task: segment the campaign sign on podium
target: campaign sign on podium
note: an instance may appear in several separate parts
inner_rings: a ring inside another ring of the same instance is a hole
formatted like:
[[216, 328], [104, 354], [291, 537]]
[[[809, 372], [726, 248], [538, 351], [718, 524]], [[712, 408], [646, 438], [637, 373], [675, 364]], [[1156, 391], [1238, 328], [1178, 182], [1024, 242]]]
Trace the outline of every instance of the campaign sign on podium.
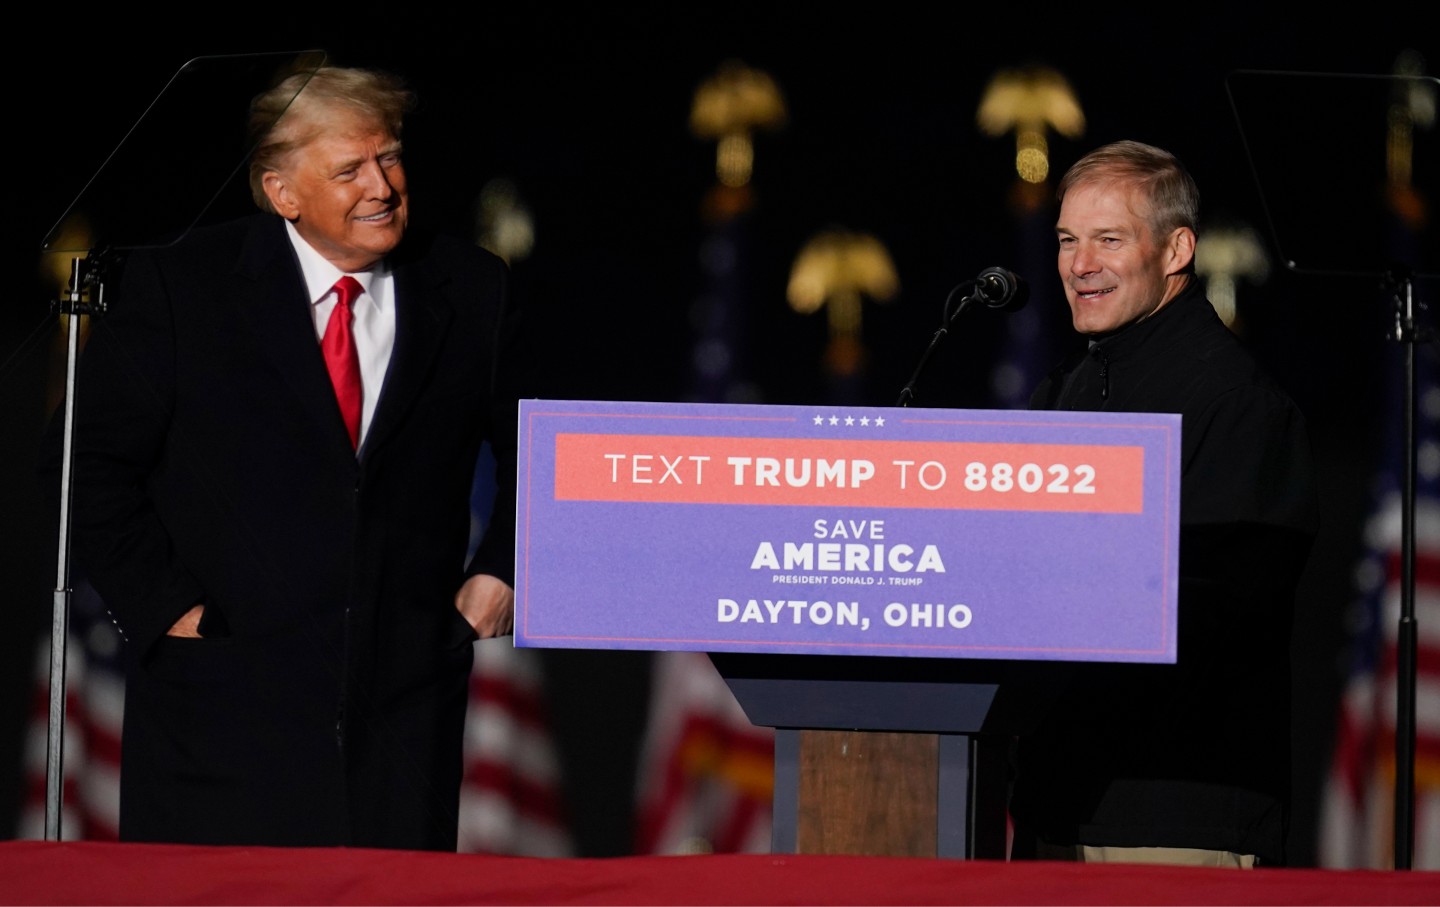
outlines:
[[522, 647], [1164, 663], [1176, 661], [1180, 416], [1159, 414], [527, 400], [520, 402], [515, 644]]

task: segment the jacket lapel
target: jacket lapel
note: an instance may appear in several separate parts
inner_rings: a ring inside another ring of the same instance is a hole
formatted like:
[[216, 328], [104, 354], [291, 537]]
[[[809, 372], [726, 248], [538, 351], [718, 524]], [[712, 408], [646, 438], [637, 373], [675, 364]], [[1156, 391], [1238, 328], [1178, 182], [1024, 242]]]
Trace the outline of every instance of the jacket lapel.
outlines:
[[402, 255], [395, 266], [396, 338], [382, 393], [361, 454], [378, 449], [400, 426], [422, 392], [433, 369], [453, 314], [453, 307], [448, 292], [453, 288], [448, 279], [426, 259], [414, 260]]
[[235, 297], [230, 300], [252, 341], [295, 394], [310, 423], [318, 427], [320, 434], [350, 448], [350, 443], [316, 337], [306, 287], [281, 219], [273, 215], [262, 215], [255, 220], [245, 240], [236, 268]]

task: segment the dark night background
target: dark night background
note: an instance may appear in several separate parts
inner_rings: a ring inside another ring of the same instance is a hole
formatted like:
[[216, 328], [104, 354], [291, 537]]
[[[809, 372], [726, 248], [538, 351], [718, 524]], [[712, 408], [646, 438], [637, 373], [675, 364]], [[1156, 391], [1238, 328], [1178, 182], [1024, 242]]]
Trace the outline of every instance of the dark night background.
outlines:
[[[11, 66], [22, 109], [12, 141], [12, 292], [0, 308], [0, 403], [4, 413], [0, 564], [8, 628], [0, 658], [0, 782], [0, 836], [7, 835], [20, 797], [20, 732], [29, 709], [34, 642], [49, 630], [56, 554], [30, 484], [29, 457], [61, 364], [48, 302], [58, 291], [35, 268], [45, 234], [176, 70], [193, 57], [322, 48], [336, 64], [381, 66], [403, 74], [423, 99], [405, 134], [416, 219], [469, 234], [479, 189], [496, 176], [513, 180], [537, 224], [534, 253], [514, 264], [516, 297], [531, 314], [536, 397], [679, 401], [690, 393], [693, 304], [704, 290], [702, 201], [714, 182], [714, 144], [691, 137], [686, 124], [694, 89], [732, 57], [771, 74], [789, 111], [784, 129], [759, 133], [737, 314], [745, 326], [736, 368], [758, 402], [893, 404], [930, 339], [949, 289], [993, 264], [1016, 270], [1032, 285], [1032, 305], [1057, 343], [1069, 334], [1053, 258], [1053, 211], [1024, 220], [1012, 204], [1014, 137], [983, 135], [974, 118], [984, 87], [998, 70], [1040, 63], [1066, 76], [1088, 120], [1079, 138], [1049, 134], [1052, 175], [1097, 144], [1128, 137], [1167, 147], [1188, 164], [1202, 189], [1204, 226], [1233, 220], [1265, 231], [1265, 211], [1225, 86], [1237, 69], [1387, 75], [1407, 47], [1437, 63], [1408, 3], [1372, 3], [1296, 20], [1258, 4], [1208, 4], [1161, 13], [1161, 7], [1027, 7], [1003, 14], [916, 4], [442, 5], [417, 2], [289, 7], [211, 19], [208, 9], [178, 14], [155, 8], [84, 14], [49, 31], [57, 52], [44, 68]], [[1301, 275], [1273, 265], [1265, 284], [1239, 284], [1240, 331], [1308, 414], [1321, 470], [1325, 527], [1302, 592], [1296, 638], [1296, 810], [1292, 863], [1313, 861], [1315, 813], [1343, 671], [1344, 614], [1388, 416], [1385, 373], [1401, 350], [1386, 334], [1390, 311], [1377, 279]], [[566, 651], [551, 657], [550, 694], [587, 852], [621, 853], [634, 746], [646, 688], [644, 654]], [[822, 366], [825, 316], [792, 313], [784, 298], [790, 264], [808, 237], [832, 224], [874, 235], [890, 250], [900, 279], [899, 297], [864, 309], [869, 370], [838, 400]], [[986, 407], [1005, 316], [983, 312], [949, 337], [922, 378], [918, 405]], [[1320, 177], [1308, 189], [1322, 203], [1352, 175], [1329, 147], [1310, 147]], [[1310, 226], [1341, 237], [1357, 223], [1328, 213]], [[185, 131], [174, 142], [203, 149], [206, 137]], [[162, 169], [151, 204], [167, 204]], [[1414, 161], [1431, 182], [1437, 160]], [[1348, 122], [1329, 124], [1342, 145]], [[1416, 283], [1422, 302], [1436, 283]]]

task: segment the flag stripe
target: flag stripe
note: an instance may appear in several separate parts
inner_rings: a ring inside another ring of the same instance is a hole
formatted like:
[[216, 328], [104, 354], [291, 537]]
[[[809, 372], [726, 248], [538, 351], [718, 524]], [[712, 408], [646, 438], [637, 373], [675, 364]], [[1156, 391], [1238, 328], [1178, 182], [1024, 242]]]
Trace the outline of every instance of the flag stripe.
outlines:
[[648, 854], [769, 852], [774, 750], [773, 729], [753, 726], [706, 655], [693, 652], [660, 652], [655, 657], [652, 703], [642, 753], [639, 790], [637, 796], [635, 853]]

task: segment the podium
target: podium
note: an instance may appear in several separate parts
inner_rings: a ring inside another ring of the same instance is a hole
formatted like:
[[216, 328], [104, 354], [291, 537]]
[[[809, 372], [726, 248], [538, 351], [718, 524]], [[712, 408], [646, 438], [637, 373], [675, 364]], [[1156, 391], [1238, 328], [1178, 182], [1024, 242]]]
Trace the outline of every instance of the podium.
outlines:
[[1010, 740], [1034, 725], [1074, 662], [1174, 663], [1176, 656], [1180, 416], [1173, 414], [1072, 413], [521, 400], [515, 638], [517, 647], [683, 650], [706, 654], [753, 725], [775, 728], [773, 850], [782, 853], [1005, 859]]
[[710, 653], [710, 658], [753, 724], [775, 728], [775, 785], [771, 848], [777, 852], [1005, 860], [1009, 742], [1014, 735], [1028, 730], [1043, 713], [1059, 673], [1055, 665], [1041, 662], [937, 661], [919, 659]]

